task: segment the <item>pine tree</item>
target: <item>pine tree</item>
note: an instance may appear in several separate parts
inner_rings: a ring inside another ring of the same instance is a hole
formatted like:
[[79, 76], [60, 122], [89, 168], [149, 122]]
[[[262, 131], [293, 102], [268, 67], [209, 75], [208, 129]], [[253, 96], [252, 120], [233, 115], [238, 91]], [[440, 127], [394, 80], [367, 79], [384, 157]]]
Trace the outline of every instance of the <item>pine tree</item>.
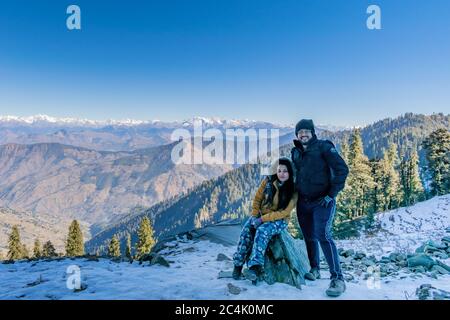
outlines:
[[80, 256], [84, 255], [84, 248], [83, 235], [81, 229], [77, 220], [73, 220], [69, 228], [68, 239], [67, 237], [66, 246], [66, 255], [71, 257]]
[[426, 156], [428, 164], [428, 168], [431, 178], [431, 191], [433, 195], [442, 195], [450, 192], [450, 132], [446, 129], [438, 129], [430, 134], [423, 142], [423, 146], [426, 152]]
[[386, 203], [384, 191], [384, 185], [387, 184], [387, 180], [385, 172], [386, 172], [385, 167], [385, 162], [381, 159], [372, 159], [370, 162], [372, 170], [372, 174], [374, 181], [374, 187], [372, 193], [372, 211], [377, 212], [382, 211], [386, 207]]
[[43, 247], [42, 254], [43, 257], [53, 257], [57, 256], [57, 254], [55, 248], [51, 242], [52, 241], [47, 241], [44, 245]]
[[153, 230], [150, 221], [148, 217], [144, 217], [141, 222], [138, 232], [138, 242], [136, 246], [136, 253], [137, 259], [139, 259], [144, 255], [149, 253], [156, 242], [153, 236]]
[[25, 244], [22, 244], [22, 259], [28, 259], [30, 257], [28, 248], [27, 247]]
[[402, 202], [403, 195], [402, 190], [400, 184], [400, 176], [398, 170], [400, 162], [398, 155], [397, 148], [396, 144], [391, 143], [387, 152], [385, 152], [383, 160], [384, 161], [385, 169], [387, 183], [383, 187], [384, 192], [387, 206], [385, 210], [391, 209], [398, 208]]
[[400, 172], [404, 198], [403, 204], [407, 206], [411, 205], [419, 201], [424, 200], [424, 190], [422, 182], [420, 177], [419, 166], [419, 160], [418, 155], [416, 149], [413, 149], [409, 158], [402, 161], [401, 166]]
[[108, 249], [108, 254], [109, 256], [114, 258], [119, 257], [121, 256], [120, 247], [120, 243], [116, 235], [114, 235], [111, 240]]
[[126, 251], [125, 254], [127, 258], [131, 261], [132, 259], [132, 252], [131, 237], [129, 233], [127, 235], [126, 247]]
[[12, 227], [12, 231], [9, 237], [8, 244], [9, 250], [7, 256], [8, 260], [18, 260], [23, 258], [23, 246], [21, 242], [20, 235], [20, 233], [17, 225], [16, 225]]
[[33, 257], [37, 259], [41, 258], [42, 257], [42, 253], [41, 244], [39, 239], [36, 239], [34, 243], [33, 252]]
[[340, 196], [339, 201], [342, 213], [350, 219], [367, 214], [372, 209], [371, 200], [371, 195], [374, 184], [371, 169], [368, 158], [364, 155], [362, 141], [359, 129], [355, 129], [352, 134], [351, 138], [351, 142], [347, 158], [349, 169], [349, 173], [345, 187]]

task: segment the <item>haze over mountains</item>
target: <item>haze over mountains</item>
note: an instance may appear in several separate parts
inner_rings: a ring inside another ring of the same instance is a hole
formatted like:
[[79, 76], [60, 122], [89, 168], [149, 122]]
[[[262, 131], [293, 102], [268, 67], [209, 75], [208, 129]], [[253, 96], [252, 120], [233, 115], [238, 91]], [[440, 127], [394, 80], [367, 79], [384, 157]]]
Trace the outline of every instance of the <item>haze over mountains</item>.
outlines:
[[176, 129], [187, 129], [192, 133], [194, 122], [201, 122], [204, 130], [211, 128], [217, 129], [223, 132], [227, 129], [280, 129], [280, 135], [292, 132], [292, 126], [283, 126], [261, 121], [243, 120], [227, 120], [215, 118], [196, 117], [190, 120], [167, 122], [156, 120], [143, 121], [139, 120], [109, 120], [103, 121], [69, 118], [56, 118], [42, 115], [28, 117], [0, 116], [0, 144], [13, 143], [25, 144], [38, 143], [58, 143], [86, 148], [101, 151], [129, 151], [171, 143], [171, 134]]

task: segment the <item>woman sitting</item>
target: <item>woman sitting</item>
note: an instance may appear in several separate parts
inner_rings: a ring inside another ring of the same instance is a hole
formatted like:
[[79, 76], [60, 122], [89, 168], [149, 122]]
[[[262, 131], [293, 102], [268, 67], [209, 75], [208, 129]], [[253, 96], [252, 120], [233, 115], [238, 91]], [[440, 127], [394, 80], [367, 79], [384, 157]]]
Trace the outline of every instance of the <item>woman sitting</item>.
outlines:
[[237, 280], [240, 279], [244, 263], [247, 259], [248, 273], [247, 278], [255, 283], [261, 273], [264, 262], [265, 251], [271, 238], [286, 229], [289, 221], [290, 215], [297, 202], [297, 195], [295, 191], [293, 179], [293, 168], [290, 159], [282, 157], [272, 166], [273, 174], [265, 178], [261, 183], [256, 193], [252, 207], [252, 216], [246, 221], [241, 232], [236, 252], [233, 256], [234, 265], [233, 274], [233, 278]]

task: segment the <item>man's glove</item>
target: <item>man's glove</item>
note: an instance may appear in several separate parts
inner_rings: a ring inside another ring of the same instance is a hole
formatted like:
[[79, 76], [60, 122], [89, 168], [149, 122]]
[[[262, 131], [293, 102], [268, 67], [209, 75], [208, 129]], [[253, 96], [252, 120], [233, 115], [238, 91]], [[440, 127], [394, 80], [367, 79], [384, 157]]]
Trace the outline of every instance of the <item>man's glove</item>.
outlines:
[[253, 217], [252, 222], [251, 221], [252, 226], [256, 229], [263, 223], [262, 218], [258, 217], [260, 218]]
[[328, 208], [331, 202], [332, 203], [334, 200], [335, 199], [331, 197], [327, 195], [327, 196], [324, 197], [319, 200], [319, 204], [323, 207]]

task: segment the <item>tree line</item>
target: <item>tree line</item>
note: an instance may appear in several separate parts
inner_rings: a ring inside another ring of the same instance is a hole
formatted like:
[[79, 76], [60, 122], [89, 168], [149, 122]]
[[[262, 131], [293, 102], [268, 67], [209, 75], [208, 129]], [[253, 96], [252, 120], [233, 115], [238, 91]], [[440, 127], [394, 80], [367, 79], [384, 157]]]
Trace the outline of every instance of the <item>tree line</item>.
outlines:
[[[29, 251], [26, 245], [22, 242], [18, 225], [14, 225], [11, 230], [8, 240], [8, 251], [6, 259], [10, 261], [25, 259], [35, 259], [61, 257], [80, 257], [85, 255], [84, 241], [83, 234], [78, 221], [74, 219], [69, 227], [68, 234], [65, 245], [65, 254], [61, 253], [57, 253], [55, 248], [51, 241], [47, 241], [42, 245], [39, 239], [35, 240], [32, 252]], [[138, 233], [138, 240], [133, 250], [131, 242], [131, 234], [127, 236], [126, 248], [123, 252], [125, 257], [130, 260], [142, 258], [146, 254], [150, 253], [156, 242], [152, 225], [148, 217], [144, 217], [141, 221]], [[113, 258], [117, 258], [122, 256], [122, 252], [118, 238], [115, 234], [110, 241], [107, 251], [107, 256]], [[0, 260], [4, 259], [0, 254]], [[95, 255], [99, 255], [98, 251]]]
[[450, 194], [450, 133], [445, 129], [439, 129], [432, 132], [428, 137], [424, 139], [421, 146], [425, 152], [426, 166], [420, 167], [418, 153], [416, 148], [412, 148], [398, 152], [398, 146], [392, 142], [379, 158], [370, 159], [365, 155], [360, 129], [354, 129], [349, 139], [341, 144], [341, 153], [350, 169], [345, 188], [338, 197], [338, 219], [337, 223], [364, 216], [368, 218], [369, 225], [374, 219], [374, 213], [411, 205], [437, 195]]

